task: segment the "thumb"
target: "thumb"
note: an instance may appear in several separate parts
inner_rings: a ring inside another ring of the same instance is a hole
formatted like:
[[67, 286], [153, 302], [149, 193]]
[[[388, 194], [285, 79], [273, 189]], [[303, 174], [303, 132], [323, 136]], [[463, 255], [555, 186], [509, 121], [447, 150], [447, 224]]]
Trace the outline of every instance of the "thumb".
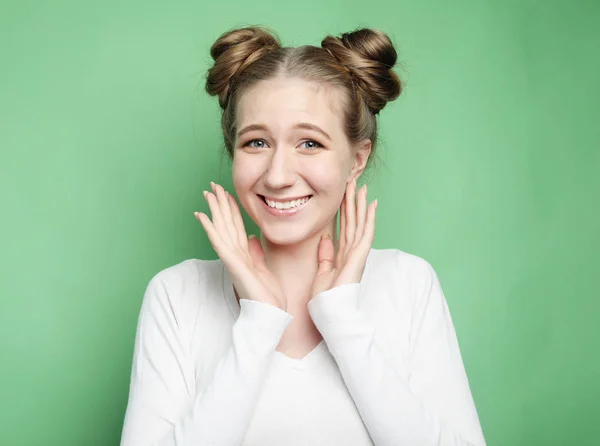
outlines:
[[327, 236], [321, 238], [318, 249], [318, 269], [317, 274], [320, 274], [329, 272], [333, 269], [334, 263], [334, 256], [335, 252], [333, 243], [329, 235], [325, 235]]
[[253, 235], [248, 236], [248, 249], [253, 262], [255, 266], [266, 269], [266, 264], [264, 258], [264, 251], [261, 244], [259, 239]]

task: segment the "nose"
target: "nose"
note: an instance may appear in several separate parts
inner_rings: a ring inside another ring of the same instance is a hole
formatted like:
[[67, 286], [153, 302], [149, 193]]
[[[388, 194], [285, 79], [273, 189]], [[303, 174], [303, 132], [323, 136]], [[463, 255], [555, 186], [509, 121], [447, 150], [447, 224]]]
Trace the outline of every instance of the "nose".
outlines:
[[272, 151], [272, 154], [267, 165], [267, 170], [263, 178], [265, 186], [271, 189], [281, 189], [293, 185], [296, 177], [294, 162], [294, 157], [293, 152], [282, 147]]

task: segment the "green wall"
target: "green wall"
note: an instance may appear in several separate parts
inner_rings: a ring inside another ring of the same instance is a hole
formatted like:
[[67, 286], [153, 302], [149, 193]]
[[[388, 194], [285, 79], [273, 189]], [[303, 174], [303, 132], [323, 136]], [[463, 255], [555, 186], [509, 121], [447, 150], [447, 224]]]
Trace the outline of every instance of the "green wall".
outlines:
[[193, 210], [207, 210], [201, 193], [212, 179], [230, 186], [228, 161], [222, 157], [217, 102], [203, 93], [203, 79], [209, 63], [208, 47], [221, 32], [237, 25], [260, 24], [275, 28], [286, 45], [318, 44], [325, 33], [339, 33], [360, 26], [378, 27], [393, 36], [403, 65], [398, 71], [408, 84], [402, 97], [381, 113], [382, 139], [379, 168], [370, 175], [370, 195], [380, 199], [375, 248], [395, 247], [424, 257], [436, 267], [452, 312], [479, 416], [489, 445], [598, 445], [600, 409], [599, 311], [600, 189], [600, 61], [600, 3], [593, 1], [375, 1], [242, 2], [173, 2], [108, 0], [103, 2], [3, 2], [0, 12], [0, 344], [0, 445], [118, 445], [126, 403], [136, 322], [144, 289], [153, 273], [187, 258], [215, 258]]

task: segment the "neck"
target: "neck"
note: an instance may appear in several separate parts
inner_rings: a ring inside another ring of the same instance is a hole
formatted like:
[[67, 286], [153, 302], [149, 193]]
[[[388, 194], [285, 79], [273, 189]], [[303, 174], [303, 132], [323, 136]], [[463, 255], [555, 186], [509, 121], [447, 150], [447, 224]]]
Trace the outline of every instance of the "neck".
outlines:
[[318, 248], [321, 237], [328, 234], [334, 242], [334, 248], [337, 253], [337, 242], [336, 219], [334, 219], [320, 231], [297, 243], [289, 245], [282, 245], [274, 244], [261, 234], [261, 242], [265, 255], [265, 262], [270, 271], [278, 278], [288, 299], [288, 304], [304, 304], [313, 297], [308, 295], [314, 278], [318, 269]]

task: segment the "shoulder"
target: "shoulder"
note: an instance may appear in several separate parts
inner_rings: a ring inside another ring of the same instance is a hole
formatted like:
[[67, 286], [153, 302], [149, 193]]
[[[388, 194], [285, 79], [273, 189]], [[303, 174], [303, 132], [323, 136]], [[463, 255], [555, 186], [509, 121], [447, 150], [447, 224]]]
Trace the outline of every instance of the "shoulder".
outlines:
[[211, 278], [220, 273], [221, 269], [221, 262], [217, 260], [186, 259], [176, 264], [167, 267], [154, 274], [149, 281], [149, 285], [161, 286], [170, 291], [176, 292], [205, 283]]
[[411, 253], [394, 248], [378, 249], [373, 248], [369, 255], [370, 273], [375, 272], [409, 281], [413, 283], [418, 283], [424, 280], [431, 279], [431, 275], [436, 273], [433, 267], [428, 261], [421, 257]]
[[396, 298], [407, 300], [413, 303], [428, 293], [432, 286], [437, 280], [437, 276], [435, 270], [429, 261], [419, 256], [396, 248], [376, 249], [372, 248], [368, 258], [369, 267], [369, 282], [377, 284], [386, 284]]
[[221, 291], [222, 281], [222, 264], [220, 260], [187, 259], [160, 270], [152, 276], [147, 284], [142, 305], [142, 312], [160, 313], [176, 320], [178, 324], [197, 313], [203, 302]]

